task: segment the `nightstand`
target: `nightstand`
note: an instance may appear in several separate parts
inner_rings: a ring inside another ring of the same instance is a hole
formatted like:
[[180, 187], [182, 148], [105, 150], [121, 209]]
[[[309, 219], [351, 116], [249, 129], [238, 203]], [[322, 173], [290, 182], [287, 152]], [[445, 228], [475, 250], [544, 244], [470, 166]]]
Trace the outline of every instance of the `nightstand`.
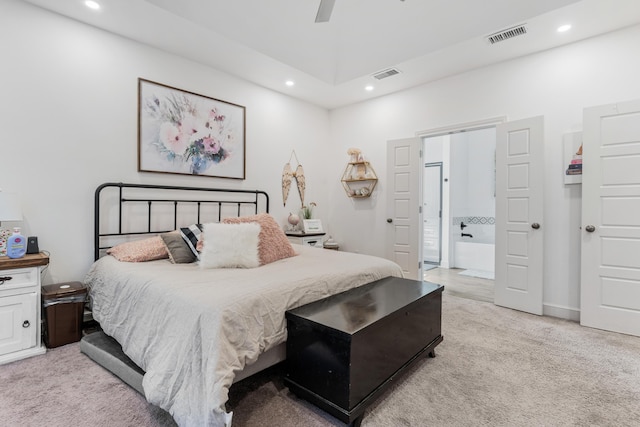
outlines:
[[288, 231], [285, 233], [288, 239], [291, 243], [320, 248], [322, 248], [322, 237], [327, 233], [309, 233]]
[[0, 364], [9, 363], [20, 359], [46, 353], [46, 348], [42, 345], [41, 336], [41, 269], [49, 263], [49, 258], [42, 253], [26, 255], [22, 258], [12, 259], [5, 256], [0, 258]]

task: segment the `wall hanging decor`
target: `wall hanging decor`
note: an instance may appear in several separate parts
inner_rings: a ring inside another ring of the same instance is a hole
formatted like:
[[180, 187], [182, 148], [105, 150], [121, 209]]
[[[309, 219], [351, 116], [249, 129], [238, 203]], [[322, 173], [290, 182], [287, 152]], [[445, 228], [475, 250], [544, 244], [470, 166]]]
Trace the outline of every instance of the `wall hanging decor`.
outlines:
[[351, 156], [343, 173], [341, 181], [347, 195], [353, 198], [363, 198], [370, 197], [377, 183], [378, 178], [373, 168], [369, 162], [365, 161], [360, 150], [355, 148], [351, 148], [346, 152]]
[[[292, 181], [295, 178], [302, 206], [304, 206], [304, 196], [306, 185], [304, 171], [297, 158], [295, 150], [293, 150], [290, 156], [289, 162], [284, 165], [282, 176], [283, 205], [286, 206], [287, 199]], [[294, 156], [297, 164], [295, 171], [291, 168], [291, 161]]]
[[179, 89], [140, 78], [138, 86], [139, 97], [138, 112], [138, 171], [192, 175], [238, 179], [245, 179], [245, 107]]

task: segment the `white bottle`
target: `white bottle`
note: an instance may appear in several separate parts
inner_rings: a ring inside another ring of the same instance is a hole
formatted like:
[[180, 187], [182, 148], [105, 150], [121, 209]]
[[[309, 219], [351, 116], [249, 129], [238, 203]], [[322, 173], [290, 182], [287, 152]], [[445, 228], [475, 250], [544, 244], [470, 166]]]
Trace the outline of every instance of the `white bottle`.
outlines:
[[13, 229], [13, 234], [8, 238], [7, 243], [7, 256], [10, 258], [20, 258], [24, 256], [26, 252], [26, 248], [27, 244], [26, 239], [20, 234], [21, 230], [18, 226]]

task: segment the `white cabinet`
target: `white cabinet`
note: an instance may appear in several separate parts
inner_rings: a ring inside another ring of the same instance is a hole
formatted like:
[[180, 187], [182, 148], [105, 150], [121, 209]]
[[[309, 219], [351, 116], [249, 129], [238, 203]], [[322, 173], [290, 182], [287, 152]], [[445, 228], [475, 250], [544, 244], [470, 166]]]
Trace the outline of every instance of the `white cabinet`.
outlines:
[[322, 248], [323, 246], [323, 236], [327, 233], [306, 233], [290, 232], [286, 232], [287, 237], [290, 242], [296, 244], [313, 247]]
[[0, 260], [0, 364], [7, 363], [24, 358], [45, 353], [46, 350], [41, 341], [41, 310], [40, 297], [41, 293], [40, 272], [41, 268], [48, 263], [48, 257], [41, 254], [34, 254], [18, 259], [9, 259], [3, 256]]
[[37, 323], [36, 307], [37, 303], [37, 293], [34, 291], [28, 293], [0, 298], [0, 355], [11, 353], [36, 346], [36, 334], [32, 332]]

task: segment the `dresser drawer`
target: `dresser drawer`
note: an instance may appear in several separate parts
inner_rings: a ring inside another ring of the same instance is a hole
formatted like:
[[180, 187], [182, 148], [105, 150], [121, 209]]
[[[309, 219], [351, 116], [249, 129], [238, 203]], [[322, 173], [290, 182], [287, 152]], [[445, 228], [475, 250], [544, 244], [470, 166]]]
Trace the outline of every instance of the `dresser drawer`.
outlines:
[[296, 244], [300, 244], [300, 245], [313, 247], [322, 248], [323, 241], [323, 237], [326, 233], [313, 233], [309, 235], [299, 234], [294, 235], [292, 234], [287, 234], [287, 237], [290, 242]]
[[38, 278], [39, 270], [36, 266], [31, 268], [10, 269], [4, 270], [0, 270], [0, 296], [12, 295], [27, 292], [31, 292], [37, 287], [39, 282]]
[[322, 243], [322, 239], [321, 236], [317, 236], [319, 237], [307, 237], [302, 239], [302, 245], [314, 247], [321, 247]]

